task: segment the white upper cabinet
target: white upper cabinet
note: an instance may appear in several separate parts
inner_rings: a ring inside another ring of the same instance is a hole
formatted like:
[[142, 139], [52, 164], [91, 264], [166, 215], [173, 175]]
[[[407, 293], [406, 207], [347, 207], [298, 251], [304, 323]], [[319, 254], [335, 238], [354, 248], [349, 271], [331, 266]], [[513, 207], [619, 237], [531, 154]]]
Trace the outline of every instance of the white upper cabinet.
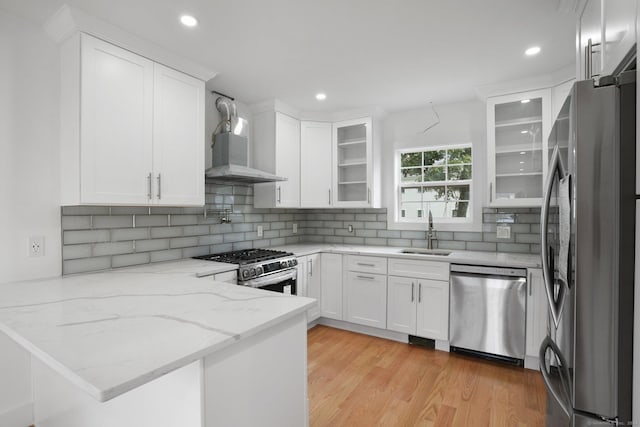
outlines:
[[156, 175], [155, 197], [158, 203], [174, 205], [203, 205], [204, 185], [204, 164], [202, 154], [204, 135], [204, 92], [202, 88], [202, 81], [155, 63], [154, 88], [153, 162]]
[[333, 201], [335, 207], [369, 207], [374, 205], [373, 170], [373, 152], [372, 119], [366, 118], [333, 123], [333, 174], [334, 190]]
[[[75, 154], [80, 156], [80, 203], [131, 204], [150, 204], [150, 182], [152, 173], [154, 62], [110, 44], [83, 34], [81, 38], [80, 119], [80, 150]], [[63, 163], [68, 159], [62, 158]]]
[[131, 52], [85, 34], [77, 34], [62, 46], [61, 127], [61, 168], [62, 204], [151, 205], [204, 205], [204, 82], [163, 66]]
[[636, 42], [637, 30], [636, 25], [637, 4], [636, 0], [587, 0], [579, 15], [577, 41], [577, 70], [579, 79], [590, 79], [612, 74], [617, 71], [617, 67], [623, 62]]
[[300, 155], [300, 197], [301, 207], [318, 208], [332, 207], [332, 124], [327, 122], [301, 121]]
[[288, 179], [287, 180], [273, 183], [254, 184], [254, 206], [258, 208], [295, 207], [300, 207], [300, 121], [281, 112], [267, 111], [254, 115], [252, 154], [254, 167]]
[[612, 74], [632, 48], [636, 42], [636, 14], [637, 0], [603, 0], [603, 20], [604, 48], [602, 52], [603, 72], [604, 75]]
[[541, 90], [514, 94], [489, 98], [487, 102], [487, 121], [489, 202], [491, 206], [539, 206], [542, 200], [543, 186], [547, 168], [547, 140], [551, 127], [551, 89]]

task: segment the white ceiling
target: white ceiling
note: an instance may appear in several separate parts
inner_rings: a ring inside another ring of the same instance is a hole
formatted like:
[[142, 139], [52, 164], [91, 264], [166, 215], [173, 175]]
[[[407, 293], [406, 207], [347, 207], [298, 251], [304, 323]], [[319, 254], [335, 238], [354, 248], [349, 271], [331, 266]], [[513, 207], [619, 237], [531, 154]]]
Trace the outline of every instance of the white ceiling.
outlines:
[[[66, 0], [67, 3], [220, 72], [207, 86], [236, 97], [247, 104], [277, 98], [303, 111], [335, 111], [374, 106], [390, 111], [408, 109], [425, 105], [430, 101], [438, 103], [453, 102], [474, 97], [474, 87], [533, 77], [556, 71], [574, 63], [575, 15], [558, 6], [561, 0], [204, 0]], [[0, 7], [41, 25], [63, 4], [64, 0], [0, 0]], [[193, 29], [184, 28], [177, 19], [184, 12], [198, 17], [200, 25]], [[524, 50], [533, 45], [542, 46], [542, 53], [535, 57], [525, 57]], [[327, 92], [327, 100], [321, 103], [313, 98], [317, 91]]]

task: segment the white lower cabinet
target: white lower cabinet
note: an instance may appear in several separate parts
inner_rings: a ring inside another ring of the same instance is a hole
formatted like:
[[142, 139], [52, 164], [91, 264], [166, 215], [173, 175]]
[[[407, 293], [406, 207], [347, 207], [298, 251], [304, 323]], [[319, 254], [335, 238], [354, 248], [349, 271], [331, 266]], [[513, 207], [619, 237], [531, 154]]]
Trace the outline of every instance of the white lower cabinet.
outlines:
[[388, 295], [387, 299], [388, 303], [387, 316], [387, 329], [408, 334], [416, 334], [416, 309], [417, 303], [415, 297], [415, 292], [416, 280], [412, 278], [388, 276]]
[[532, 360], [538, 361], [539, 350], [541, 343], [547, 335], [548, 323], [548, 305], [541, 269], [528, 269], [528, 281], [526, 311], [526, 352], [525, 366], [534, 369], [539, 368], [533, 363], [532, 367], [530, 364]]
[[321, 316], [337, 320], [343, 320], [343, 294], [342, 271], [343, 263], [342, 254], [322, 253], [320, 259], [321, 264], [320, 268], [321, 282], [321, 295], [322, 297], [320, 302]]
[[307, 310], [307, 321], [311, 322], [320, 317], [321, 291], [321, 266], [320, 264], [321, 254], [313, 254], [306, 256], [297, 258], [298, 262], [298, 270], [297, 283], [298, 295], [313, 298], [317, 300], [317, 304], [313, 307]]
[[449, 300], [448, 263], [430, 261], [389, 259], [388, 271], [387, 312], [387, 329], [431, 339], [448, 341], [449, 317]]
[[345, 295], [346, 301], [345, 316], [345, 320], [353, 323], [380, 328], [382, 329], [386, 328], [387, 292], [387, 275], [373, 274], [349, 271], [345, 275], [346, 279], [345, 286]]
[[415, 335], [428, 338], [446, 341], [448, 340], [449, 318], [449, 282], [422, 279], [418, 279], [417, 306], [417, 312], [416, 331]]

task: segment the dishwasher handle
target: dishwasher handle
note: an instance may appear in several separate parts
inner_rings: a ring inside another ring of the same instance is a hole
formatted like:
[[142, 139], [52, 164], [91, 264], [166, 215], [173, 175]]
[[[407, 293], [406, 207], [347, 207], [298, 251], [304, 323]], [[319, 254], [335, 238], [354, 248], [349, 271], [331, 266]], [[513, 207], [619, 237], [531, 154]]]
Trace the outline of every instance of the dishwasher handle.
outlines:
[[485, 266], [471, 265], [451, 264], [450, 269], [450, 273], [462, 273], [471, 275], [494, 276], [519, 277], [527, 277], [527, 272], [526, 268], [515, 268], [505, 267]]

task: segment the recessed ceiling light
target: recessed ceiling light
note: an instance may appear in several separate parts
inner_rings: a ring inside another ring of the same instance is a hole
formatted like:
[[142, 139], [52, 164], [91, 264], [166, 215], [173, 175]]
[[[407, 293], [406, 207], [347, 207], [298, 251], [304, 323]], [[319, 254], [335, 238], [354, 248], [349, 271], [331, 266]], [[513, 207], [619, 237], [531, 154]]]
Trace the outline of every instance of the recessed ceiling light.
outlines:
[[518, 162], [521, 164], [522, 164], [526, 163], [523, 161]]
[[525, 99], [521, 100], [521, 103], [525, 104], [530, 102], [530, 99]]
[[198, 22], [196, 18], [190, 15], [184, 15], [180, 17], [180, 20], [182, 24], [188, 27], [194, 27], [198, 25]]
[[317, 100], [322, 101], [326, 99], [326, 94], [324, 93], [317, 93], [319, 94], [315, 94], [317, 95], [315, 96]]
[[538, 54], [539, 52], [540, 54], [541, 48], [538, 46], [534, 46], [529, 48], [524, 53], [528, 56], [533, 56]]

